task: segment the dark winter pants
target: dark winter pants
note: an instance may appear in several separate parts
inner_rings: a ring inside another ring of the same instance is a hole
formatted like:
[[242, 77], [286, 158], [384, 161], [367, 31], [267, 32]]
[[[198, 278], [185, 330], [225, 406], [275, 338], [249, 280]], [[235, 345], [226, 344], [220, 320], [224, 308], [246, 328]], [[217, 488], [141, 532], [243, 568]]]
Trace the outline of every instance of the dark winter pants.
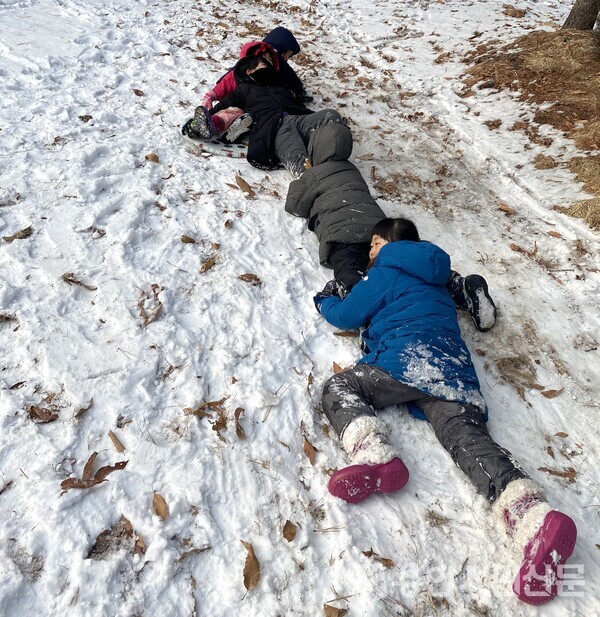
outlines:
[[308, 158], [307, 146], [312, 130], [331, 123], [342, 123], [342, 118], [336, 110], [326, 109], [321, 111], [305, 115], [288, 115], [284, 117], [275, 139], [275, 152], [280, 161], [295, 179], [299, 178], [305, 170], [305, 163]]
[[323, 409], [340, 439], [349, 422], [361, 416], [375, 416], [376, 409], [413, 401], [421, 408], [432, 427], [436, 436], [455, 462], [471, 480], [479, 492], [491, 502], [495, 501], [510, 481], [527, 477], [525, 473], [517, 467], [508, 451], [502, 448], [492, 440], [480, 411], [472, 406], [433, 398], [414, 388], [401, 383], [383, 370], [375, 366], [360, 364], [353, 368], [332, 376], [325, 384], [323, 391]]

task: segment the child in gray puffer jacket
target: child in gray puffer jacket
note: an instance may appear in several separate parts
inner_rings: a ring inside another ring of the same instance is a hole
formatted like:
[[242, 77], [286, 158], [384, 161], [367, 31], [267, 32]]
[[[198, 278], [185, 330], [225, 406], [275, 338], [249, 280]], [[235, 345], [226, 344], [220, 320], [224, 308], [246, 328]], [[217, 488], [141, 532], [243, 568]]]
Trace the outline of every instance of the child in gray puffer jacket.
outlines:
[[[350, 129], [342, 123], [331, 123], [315, 129], [311, 134], [307, 148], [310, 166], [299, 178], [290, 183], [285, 206], [285, 212], [308, 219], [308, 228], [316, 233], [319, 243], [319, 260], [322, 265], [333, 269], [335, 279], [343, 297], [362, 278], [368, 266], [371, 232], [375, 224], [387, 217], [371, 194], [368, 186], [357, 167], [348, 160], [351, 154], [353, 143]], [[458, 308], [468, 310], [478, 330], [487, 331], [494, 325], [496, 320], [496, 307], [489, 294], [486, 280], [478, 275], [461, 276], [453, 270], [447, 287]]]

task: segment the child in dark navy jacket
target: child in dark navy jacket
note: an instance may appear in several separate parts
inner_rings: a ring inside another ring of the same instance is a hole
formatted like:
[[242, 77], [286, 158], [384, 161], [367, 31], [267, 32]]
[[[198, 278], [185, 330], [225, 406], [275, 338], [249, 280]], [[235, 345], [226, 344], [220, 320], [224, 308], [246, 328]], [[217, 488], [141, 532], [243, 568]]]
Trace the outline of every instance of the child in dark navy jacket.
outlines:
[[[208, 121], [205, 114], [212, 109], [213, 104], [234, 91], [238, 83], [238, 77], [232, 67], [204, 96], [202, 103], [195, 111], [195, 116], [184, 125], [182, 132], [192, 137], [207, 139], [220, 135], [227, 141], [231, 142], [248, 130], [252, 122], [252, 117], [243, 110], [237, 107], [225, 108], [211, 116]], [[300, 45], [291, 32], [284, 27], [277, 27], [268, 34], [262, 42], [256, 41], [245, 44], [241, 49], [239, 57], [259, 56], [265, 58], [279, 74], [280, 82], [289, 88], [300, 102], [312, 102], [312, 97], [308, 96], [300, 79], [288, 62], [291, 57], [300, 53]]]
[[376, 492], [389, 493], [400, 489], [408, 482], [409, 473], [389, 439], [386, 426], [374, 410], [402, 403], [410, 403], [409, 410], [429, 421], [437, 438], [483, 496], [487, 498], [520, 552], [521, 567], [513, 583], [514, 592], [526, 603], [541, 604], [557, 596], [562, 567], [572, 552], [576, 541], [576, 526], [567, 515], [551, 509], [534, 483], [516, 463], [510, 453], [493, 441], [486, 427], [486, 408], [469, 352], [460, 335], [454, 304], [445, 286], [450, 274], [450, 258], [441, 248], [421, 240], [413, 223], [405, 219], [384, 219], [374, 226], [370, 256], [374, 265], [344, 300], [326, 290], [315, 296], [315, 304], [325, 319], [338, 328], [352, 329], [369, 324], [363, 335], [369, 351], [354, 368], [335, 374], [324, 384], [323, 408], [352, 464], [334, 474], [329, 483], [330, 493], [350, 503], [358, 503]]
[[[307, 149], [310, 166], [300, 178], [290, 183], [285, 205], [286, 212], [308, 219], [308, 228], [316, 233], [319, 243], [319, 260], [322, 265], [332, 268], [338, 285], [338, 292], [343, 296], [362, 278], [368, 265], [371, 228], [386, 216], [371, 194], [365, 181], [357, 167], [349, 161], [353, 145], [350, 129], [341, 123], [326, 125], [313, 131], [310, 135]], [[457, 307], [468, 311], [478, 329], [482, 331], [490, 330], [496, 319], [496, 308], [489, 294], [487, 283], [483, 277], [476, 275], [461, 276], [453, 270], [447, 286]]]

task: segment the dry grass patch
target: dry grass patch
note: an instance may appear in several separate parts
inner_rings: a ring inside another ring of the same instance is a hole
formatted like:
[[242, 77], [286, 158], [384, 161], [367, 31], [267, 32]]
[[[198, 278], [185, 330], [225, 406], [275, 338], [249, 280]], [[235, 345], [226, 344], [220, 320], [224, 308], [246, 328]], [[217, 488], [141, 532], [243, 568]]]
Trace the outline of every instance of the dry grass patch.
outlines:
[[[535, 110], [534, 121], [538, 124], [548, 124], [563, 132], [575, 141], [578, 148], [588, 151], [600, 150], [600, 47], [600, 33], [589, 31], [559, 30], [554, 32], [538, 31], [527, 34], [504, 46], [491, 43], [484, 44], [466, 56], [465, 60], [473, 65], [466, 71], [464, 81], [467, 87], [462, 96], [472, 95], [474, 87], [512, 90], [522, 100], [539, 107]], [[568, 165], [589, 192], [600, 196], [600, 157], [591, 155], [575, 159]], [[599, 229], [598, 198], [576, 204], [565, 211], [570, 214], [583, 217], [593, 228]], [[540, 166], [545, 164], [541, 159], [535, 163], [537, 168], [551, 168]], [[514, 126], [515, 130], [522, 128], [529, 134], [525, 127]]]

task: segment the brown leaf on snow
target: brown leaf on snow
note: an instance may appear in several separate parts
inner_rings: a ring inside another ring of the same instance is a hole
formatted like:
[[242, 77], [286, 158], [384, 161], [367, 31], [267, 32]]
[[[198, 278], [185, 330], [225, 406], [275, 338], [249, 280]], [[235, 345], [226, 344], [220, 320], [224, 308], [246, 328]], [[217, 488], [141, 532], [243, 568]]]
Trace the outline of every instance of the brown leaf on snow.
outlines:
[[75, 419], [79, 419], [90, 409], [93, 404], [93, 398], [91, 398], [86, 405], [85, 405], [78, 410], [74, 415]]
[[252, 544], [244, 541], [242, 542], [248, 553], [245, 563], [243, 573], [244, 586], [249, 591], [255, 588], [260, 579], [260, 565], [255, 554]]
[[196, 243], [196, 240], [190, 236], [186, 235], [182, 235], [181, 238], [181, 242], [184, 243]]
[[291, 521], [287, 520], [283, 528], [283, 536], [289, 543], [295, 539], [297, 531], [297, 526], [293, 523]]
[[157, 319], [162, 310], [162, 303], [158, 297], [160, 292], [164, 290], [164, 288], [155, 283], [152, 283], [150, 292], [142, 290], [138, 301], [139, 314], [142, 319], [142, 327], [146, 326]]
[[556, 432], [554, 436], [564, 439], [568, 437], [568, 434], [564, 432]]
[[391, 570], [395, 565], [392, 559], [386, 558], [380, 556], [371, 549], [368, 551], [363, 551], [363, 554], [367, 557], [369, 557], [385, 566], [387, 568]]
[[554, 469], [546, 467], [540, 467], [537, 471], [542, 471], [547, 473], [551, 475], [567, 479], [570, 483], [574, 483], [577, 475], [577, 471], [572, 467], [567, 468], [563, 470], [558, 469]]
[[80, 286], [88, 290], [93, 291], [97, 290], [97, 287], [90, 285], [85, 284], [76, 278], [75, 277], [74, 273], [69, 272], [63, 274], [61, 278], [65, 282], [70, 285], [75, 285]]
[[252, 188], [240, 175], [236, 175], [235, 180], [237, 185], [250, 199], [254, 199], [256, 195]]
[[81, 121], [86, 123], [93, 119], [92, 118], [92, 117], [93, 116], [85, 114], [87, 115], [80, 115], [79, 118]]
[[160, 161], [159, 157], [158, 155], [154, 153], [150, 153], [150, 154], [145, 155], [145, 160], [147, 160], [155, 163], [159, 163]]
[[519, 9], [514, 6], [510, 4], [503, 5], [503, 14], [510, 17], [518, 18], [523, 18], [526, 14], [526, 9]]
[[516, 214], [517, 211], [513, 208], [509, 206], [505, 203], [500, 201], [498, 206], [499, 210], [500, 210], [510, 216]]
[[510, 248], [514, 251], [521, 253], [529, 257], [534, 257], [537, 253], [537, 245], [535, 241], [533, 250], [530, 251], [525, 249], [514, 243], [511, 243]]
[[96, 473], [92, 475], [94, 465], [98, 453], [94, 452], [89, 458], [84, 468], [82, 478], [66, 478], [61, 484], [62, 491], [61, 495], [65, 493], [67, 490], [75, 488], [78, 489], [90, 488], [105, 481], [108, 475], [114, 471], [124, 469], [129, 461], [121, 461], [112, 466], [105, 466], [100, 468]]
[[258, 286], [259, 288], [262, 284], [262, 282], [258, 276], [254, 274], [250, 273], [246, 273], [238, 276], [239, 279], [245, 282], [251, 283], [254, 286]]
[[27, 413], [33, 421], [39, 424], [47, 423], [52, 422], [58, 419], [59, 417], [58, 413], [49, 410], [38, 406], [31, 405], [26, 408]]
[[241, 407], [236, 408], [234, 413], [236, 434], [239, 439], [242, 440], [246, 439], [246, 435], [244, 429], [241, 425], [239, 418], [245, 410]]
[[333, 362], [333, 368], [334, 374], [336, 374], [344, 371], [344, 370], [340, 365], [335, 362]]
[[374, 154], [372, 153], [368, 153], [357, 157], [358, 159], [359, 160], [364, 161], [371, 160], [374, 158]]
[[557, 390], [553, 389], [540, 392], [546, 398], [551, 399], [556, 397], [564, 391], [564, 388], [562, 388]]
[[552, 230], [547, 232], [547, 235], [551, 236], [555, 238], [562, 238], [562, 234], [558, 233], [560, 232], [552, 231]]
[[216, 420], [212, 424], [212, 428], [217, 434], [222, 441], [226, 441], [220, 432], [226, 430], [227, 423], [226, 410], [219, 406], [216, 410], [218, 415]]
[[348, 613], [348, 609], [338, 608], [324, 603], [324, 617], [344, 617]]
[[134, 530], [130, 521], [122, 515], [118, 522], [111, 528], [100, 533], [95, 542], [88, 552], [86, 559], [102, 560], [108, 557], [113, 553], [124, 548], [134, 554], [144, 553], [146, 549], [144, 541]]
[[317, 451], [314, 447], [308, 440], [305, 435], [304, 437], [304, 452], [308, 458], [312, 466], [313, 465], [314, 466], [315, 459], [315, 455]]
[[134, 94], [137, 96], [145, 96], [145, 92], [139, 89], [133, 89]]
[[158, 515], [163, 521], [167, 519], [169, 515], [169, 511], [168, 506], [164, 498], [158, 493], [154, 491], [153, 498], [153, 509], [154, 513]]
[[217, 261], [217, 260], [216, 256], [212, 256], [208, 258], [201, 264], [201, 266], [199, 271], [201, 274], [205, 273], [216, 265]]
[[10, 236], [4, 236], [3, 238], [6, 242], [10, 243], [18, 239], [24, 239], [29, 237], [33, 234], [33, 230], [32, 225], [28, 227], [23, 229]]
[[207, 408], [212, 409], [221, 409], [224, 403], [228, 397], [224, 397], [220, 400], [216, 401], [212, 401], [201, 403], [198, 407], [194, 408], [184, 408], [184, 413], [188, 415], [194, 415], [201, 418], [206, 417], [212, 417], [210, 413], [206, 411]]
[[108, 435], [118, 453], [122, 453], [126, 450], [122, 444], [118, 438], [113, 432], [112, 430], [108, 430]]
[[356, 338], [359, 336], [359, 332], [356, 330], [352, 330], [354, 331], [337, 331], [333, 333], [335, 336], [342, 337], [347, 337]]

